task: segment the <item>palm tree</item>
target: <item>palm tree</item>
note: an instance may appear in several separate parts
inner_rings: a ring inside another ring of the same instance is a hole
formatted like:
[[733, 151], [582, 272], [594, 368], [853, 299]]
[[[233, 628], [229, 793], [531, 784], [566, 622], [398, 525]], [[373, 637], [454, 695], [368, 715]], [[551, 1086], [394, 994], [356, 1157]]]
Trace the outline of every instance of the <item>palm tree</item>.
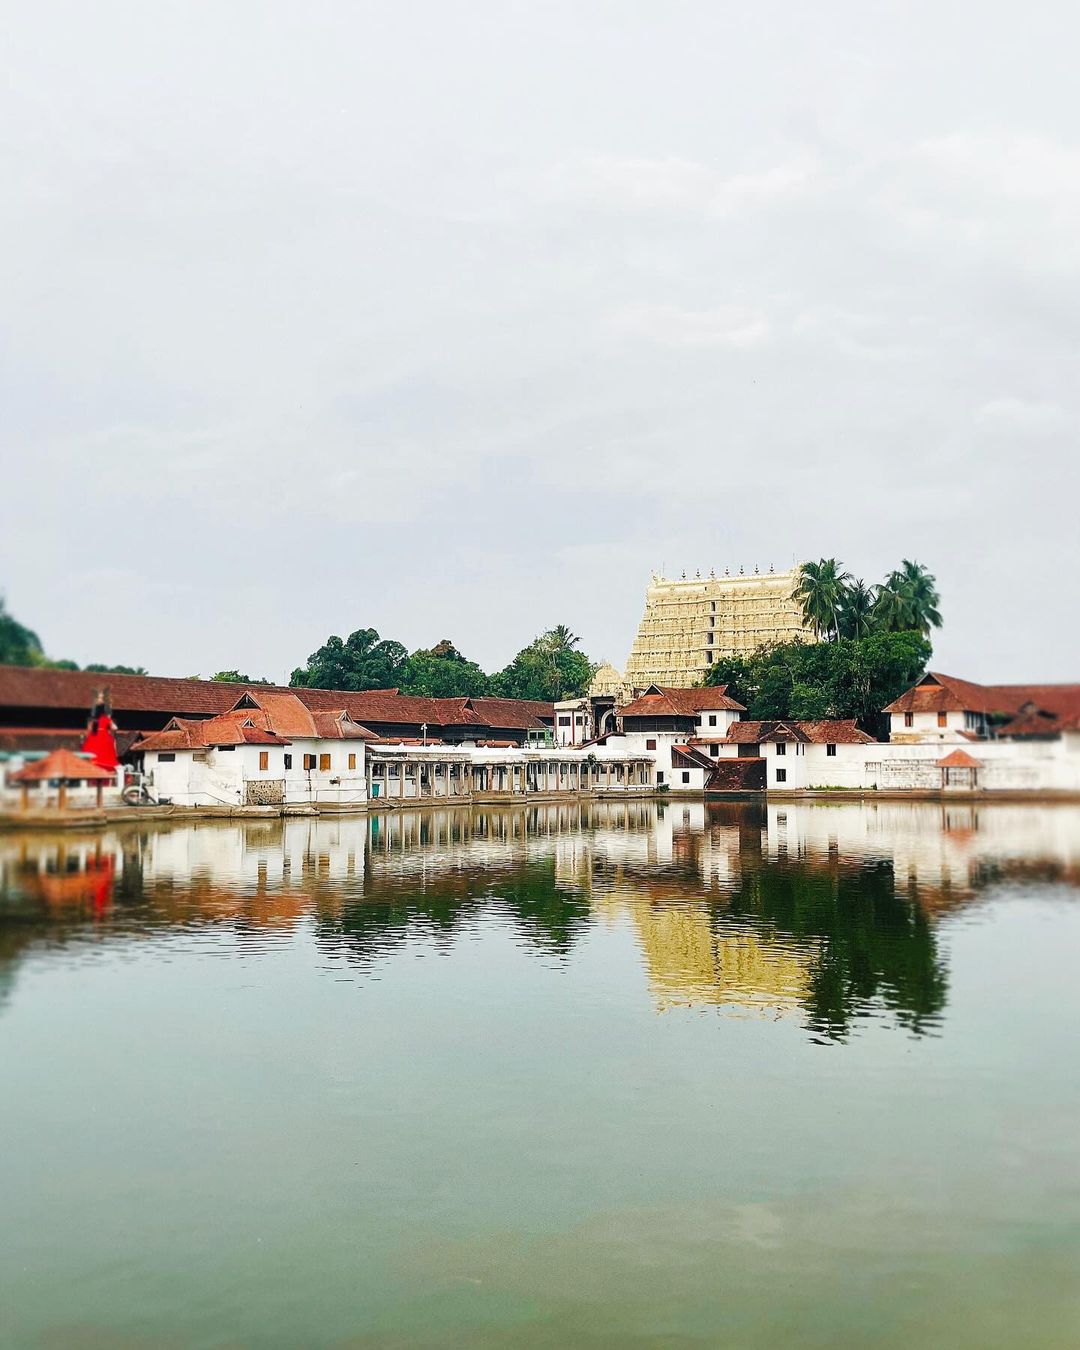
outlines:
[[873, 614], [875, 625], [885, 632], [896, 632], [909, 631], [914, 628], [914, 617], [910, 600], [898, 572], [893, 572], [884, 583], [876, 587]]
[[936, 586], [936, 579], [922, 564], [904, 558], [899, 574], [902, 578], [905, 591], [908, 596], [915, 628], [927, 637], [932, 627], [939, 628], [943, 624], [939, 610], [940, 596]]
[[834, 557], [803, 564], [800, 570], [798, 583], [791, 597], [800, 604], [806, 622], [819, 640], [827, 640], [838, 635], [840, 613], [845, 589], [851, 578], [849, 573], [840, 570], [841, 566]]
[[553, 649], [557, 651], [567, 651], [577, 647], [580, 642], [580, 638], [571, 632], [566, 625], [560, 624], [553, 628], [546, 636], [550, 641]]
[[841, 602], [839, 627], [840, 635], [846, 638], [857, 639], [868, 636], [875, 627], [874, 609], [875, 605], [875, 589], [866, 585], [861, 578], [845, 586]]
[[940, 627], [942, 622], [938, 606], [940, 599], [936, 586], [936, 580], [924, 566], [904, 558], [900, 569], [894, 570], [878, 589], [874, 609], [875, 618], [885, 631], [916, 631], [928, 636], [931, 627]]

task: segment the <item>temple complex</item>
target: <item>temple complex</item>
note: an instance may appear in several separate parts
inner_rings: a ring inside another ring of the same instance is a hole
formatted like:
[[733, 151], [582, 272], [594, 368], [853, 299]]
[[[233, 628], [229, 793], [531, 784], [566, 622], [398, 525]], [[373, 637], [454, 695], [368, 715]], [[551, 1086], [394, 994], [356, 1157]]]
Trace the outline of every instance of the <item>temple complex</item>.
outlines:
[[[791, 598], [799, 579], [797, 566], [789, 571], [731, 575], [701, 577], [671, 579], [654, 574], [647, 589], [645, 608], [622, 681], [622, 702], [653, 684], [678, 688], [700, 684], [714, 661], [721, 657], [747, 654], [764, 644], [791, 640], [808, 633], [799, 604]], [[605, 686], [611, 683], [611, 668], [604, 668]]]

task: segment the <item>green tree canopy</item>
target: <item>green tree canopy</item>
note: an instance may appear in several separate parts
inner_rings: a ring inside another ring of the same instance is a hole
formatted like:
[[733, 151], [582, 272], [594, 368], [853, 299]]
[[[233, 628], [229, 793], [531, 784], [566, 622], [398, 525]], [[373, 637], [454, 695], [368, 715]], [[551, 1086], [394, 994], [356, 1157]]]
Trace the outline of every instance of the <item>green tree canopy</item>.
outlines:
[[37, 634], [17, 621], [7, 610], [4, 597], [0, 595], [0, 663], [25, 666], [41, 665], [44, 660], [41, 644]]
[[804, 564], [799, 572], [799, 580], [792, 597], [800, 603], [805, 621], [819, 639], [834, 637], [839, 633], [840, 618], [850, 574], [841, 570], [841, 566], [834, 557]]
[[309, 656], [306, 666], [294, 669], [289, 684], [294, 687], [325, 688], [348, 690], [383, 689], [396, 687], [401, 683], [402, 671], [408, 656], [407, 649], [399, 642], [381, 639], [377, 631], [371, 628], [356, 630], [344, 641], [338, 636], [331, 636], [323, 646]]
[[578, 647], [580, 639], [564, 625], [559, 625], [539, 636], [516, 655], [509, 665], [492, 677], [492, 692], [503, 697], [550, 701], [566, 697], [576, 697], [585, 694], [596, 667]]
[[803, 564], [792, 598], [800, 604], [804, 619], [818, 640], [859, 639], [876, 632], [917, 631], [927, 636], [933, 628], [941, 627], [940, 600], [935, 577], [920, 563], [907, 559], [878, 586], [869, 586], [861, 579], [853, 579], [834, 558]]
[[444, 638], [431, 649], [419, 649], [408, 656], [401, 673], [400, 688], [403, 693], [429, 697], [476, 697], [489, 693], [489, 678], [476, 663], [467, 660], [449, 639]]
[[936, 587], [936, 578], [922, 565], [912, 560], [904, 559], [900, 568], [893, 571], [878, 590], [873, 612], [877, 626], [887, 631], [915, 630], [927, 635], [931, 629], [941, 627], [940, 597]]
[[830, 643], [794, 642], [763, 647], [746, 657], [722, 658], [711, 667], [706, 682], [711, 685], [727, 685], [729, 694], [746, 707], [748, 719], [781, 719], [856, 718], [868, 731], [881, 729], [881, 710], [921, 677], [932, 654], [929, 642], [920, 634], [911, 630], [893, 633], [875, 632], [861, 639], [839, 639]]
[[237, 669], [216, 672], [209, 677], [211, 681], [218, 682], [264, 685], [272, 685], [271, 681], [261, 678], [253, 678], [245, 674], [241, 674]]
[[136, 675], [144, 676], [149, 673], [146, 668], [140, 666], [136, 667], [125, 665], [112, 665], [97, 663], [89, 663], [84, 668], [85, 672], [92, 673]]

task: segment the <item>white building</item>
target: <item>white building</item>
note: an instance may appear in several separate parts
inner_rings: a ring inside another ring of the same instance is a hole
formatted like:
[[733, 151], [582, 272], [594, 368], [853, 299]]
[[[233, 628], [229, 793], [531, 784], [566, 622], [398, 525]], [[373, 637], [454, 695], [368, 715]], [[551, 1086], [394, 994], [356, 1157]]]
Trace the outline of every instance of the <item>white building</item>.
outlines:
[[208, 807], [267, 806], [363, 806], [367, 797], [365, 746], [375, 735], [350, 719], [344, 710], [311, 712], [295, 695], [279, 692], [245, 692], [228, 713], [203, 720], [173, 718], [162, 731], [147, 734], [132, 746], [133, 751], [141, 754], [153, 797], [161, 804]]
[[652, 685], [639, 697], [619, 711], [619, 735], [604, 737], [604, 744], [610, 748], [623, 745], [630, 752], [649, 755], [655, 765], [657, 786], [699, 794], [705, 788], [710, 770], [707, 753], [700, 747], [703, 740], [723, 740], [745, 708], [727, 695], [725, 686], [684, 689]]
[[418, 801], [425, 800], [492, 801], [507, 798], [554, 797], [583, 793], [618, 796], [651, 794], [655, 787], [655, 772], [651, 757], [620, 744], [577, 747], [456, 746], [377, 743], [369, 748], [370, 795], [373, 802]]
[[[1080, 685], [984, 685], [929, 671], [919, 682], [884, 709], [890, 719], [890, 741], [898, 744], [929, 743], [960, 744], [1014, 735], [1048, 736], [1080, 714]], [[1035, 724], [1040, 718], [1045, 725], [1041, 728]]]
[[580, 746], [594, 738], [594, 725], [592, 704], [587, 697], [557, 701], [554, 705], [554, 740], [556, 745], [562, 747]]

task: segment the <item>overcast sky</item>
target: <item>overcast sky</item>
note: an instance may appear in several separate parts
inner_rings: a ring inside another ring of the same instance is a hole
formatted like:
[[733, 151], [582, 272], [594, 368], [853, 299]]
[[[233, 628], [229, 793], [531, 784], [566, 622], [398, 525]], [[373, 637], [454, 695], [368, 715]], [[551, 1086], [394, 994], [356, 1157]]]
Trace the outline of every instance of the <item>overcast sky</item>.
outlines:
[[946, 620], [933, 665], [974, 679], [1080, 679], [1078, 488], [1080, 289], [1080, 10], [1074, 3], [729, 3], [725, 0], [415, 3], [48, 3], [6, 4], [0, 59], [0, 387], [3, 467], [0, 590], [53, 656], [126, 662], [177, 675], [232, 667], [280, 679], [330, 634], [370, 626], [415, 648], [447, 636], [488, 669], [501, 666], [540, 629], [565, 621], [593, 656], [624, 665], [651, 571], [781, 565], [832, 554], [870, 581], [909, 556], [937, 573]]

